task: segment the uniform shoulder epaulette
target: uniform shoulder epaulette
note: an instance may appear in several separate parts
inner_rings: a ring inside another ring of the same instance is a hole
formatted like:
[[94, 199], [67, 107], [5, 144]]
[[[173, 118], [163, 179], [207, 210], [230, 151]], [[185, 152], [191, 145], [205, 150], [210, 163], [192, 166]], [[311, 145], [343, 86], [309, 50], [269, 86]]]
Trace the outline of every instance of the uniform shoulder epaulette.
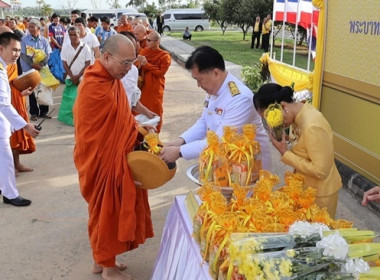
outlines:
[[0, 70], [3, 71], [4, 69], [4, 67], [2, 63], [0, 61]]
[[228, 84], [230, 92], [232, 96], [233, 97], [240, 94], [240, 92], [235, 82], [231, 81]]

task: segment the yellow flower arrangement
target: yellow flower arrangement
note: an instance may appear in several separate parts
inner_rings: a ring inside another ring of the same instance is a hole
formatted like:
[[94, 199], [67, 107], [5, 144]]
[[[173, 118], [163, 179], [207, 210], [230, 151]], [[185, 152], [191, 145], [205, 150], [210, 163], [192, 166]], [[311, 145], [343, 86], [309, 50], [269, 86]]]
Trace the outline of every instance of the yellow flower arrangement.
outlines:
[[159, 145], [160, 142], [159, 137], [157, 133], [148, 133], [148, 134], [144, 136], [144, 139], [146, 148], [148, 148], [148, 152], [150, 152], [157, 155], [160, 153], [161, 149], [161, 148]]
[[[305, 186], [305, 181], [302, 175], [291, 173], [287, 173], [285, 177], [285, 186], [274, 191], [274, 187], [279, 183], [279, 178], [268, 171], [262, 169], [259, 174], [259, 180], [253, 188], [253, 197], [246, 197], [247, 189], [233, 183], [234, 194], [231, 200], [227, 201], [218, 188], [210, 182], [199, 189], [198, 193], [203, 202], [194, 218], [194, 235], [199, 243], [204, 259], [210, 261], [210, 268], [213, 277], [217, 278], [221, 270], [226, 274], [240, 274], [244, 271], [244, 275], [257, 275], [253, 273], [260, 273], [274, 277], [273, 270], [269, 267], [263, 272], [259, 265], [245, 264], [238, 268], [231, 268], [230, 264], [222, 263], [227, 259], [232, 260], [228, 249], [230, 242], [229, 236], [235, 232], [257, 233], [262, 232], [287, 232], [290, 226], [296, 221], [302, 221], [319, 222], [327, 225], [333, 229], [344, 227], [352, 227], [352, 223], [344, 220], [333, 220], [328, 214], [325, 208], [321, 209], [314, 202], [316, 193], [315, 189]], [[281, 275], [285, 275], [288, 270], [290, 263], [283, 262]], [[259, 279], [257, 278], [245, 278], [249, 279]]]
[[272, 130], [274, 135], [273, 135], [278, 142], [282, 139], [282, 136], [284, 128], [283, 122], [284, 122], [281, 104], [275, 103], [274, 104], [270, 104], [266, 110], [264, 112], [264, 117], [268, 125]]

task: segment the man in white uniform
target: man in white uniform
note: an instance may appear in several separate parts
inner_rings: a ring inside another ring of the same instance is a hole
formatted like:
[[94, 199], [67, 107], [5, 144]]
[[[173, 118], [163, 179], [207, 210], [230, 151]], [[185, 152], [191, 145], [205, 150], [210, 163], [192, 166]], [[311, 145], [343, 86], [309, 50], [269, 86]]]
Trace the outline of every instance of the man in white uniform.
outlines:
[[[31, 201], [20, 196], [16, 187], [15, 172], [12, 152], [9, 139], [12, 131], [24, 129], [33, 137], [38, 136], [39, 132], [32, 123], [27, 123], [17, 112], [11, 104], [11, 92], [6, 69], [8, 64], [15, 63], [20, 55], [21, 49], [20, 38], [13, 33], [9, 32], [5, 32], [0, 35], [0, 189], [3, 196], [3, 202], [7, 204], [11, 204], [15, 206], [26, 206], [30, 205]], [[33, 89], [29, 88], [21, 93], [26, 95], [31, 93]]]
[[186, 62], [186, 68], [191, 70], [192, 76], [197, 82], [199, 86], [208, 93], [202, 115], [198, 121], [177, 139], [167, 143], [163, 148], [161, 152], [161, 158], [167, 162], [175, 162], [180, 156], [187, 160], [199, 157], [200, 153], [207, 145], [206, 135], [208, 130], [215, 131], [218, 136], [223, 136], [223, 126], [231, 126], [236, 127], [240, 130], [244, 124], [252, 123], [256, 125], [256, 136], [255, 140], [259, 142], [261, 146], [262, 159], [263, 169], [271, 170], [271, 158], [269, 144], [269, 140], [259, 115], [253, 105], [253, 92], [236, 78], [225, 70], [225, 65], [224, 60], [220, 53], [214, 49], [208, 46], [201, 46], [193, 52]]

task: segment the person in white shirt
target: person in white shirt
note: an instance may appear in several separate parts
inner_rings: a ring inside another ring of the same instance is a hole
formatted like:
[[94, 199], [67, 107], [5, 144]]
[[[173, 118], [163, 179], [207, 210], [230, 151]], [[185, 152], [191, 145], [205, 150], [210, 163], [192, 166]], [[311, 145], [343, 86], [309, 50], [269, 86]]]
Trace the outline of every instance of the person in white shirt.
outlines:
[[207, 145], [206, 135], [208, 130], [214, 131], [219, 137], [223, 137], [223, 127], [228, 126], [237, 127], [240, 131], [242, 126], [246, 124], [252, 123], [256, 125], [256, 136], [255, 140], [259, 142], [261, 147], [262, 161], [263, 169], [271, 170], [271, 157], [269, 139], [264, 127], [260, 116], [253, 106], [253, 92], [235, 77], [225, 70], [225, 63], [221, 54], [216, 50], [208, 46], [201, 46], [196, 49], [187, 60], [185, 65], [187, 69], [191, 71], [192, 77], [196, 80], [199, 87], [206, 91], [208, 95], [205, 101], [205, 107], [201, 116], [195, 124], [186, 131], [178, 138], [165, 144], [161, 152], [161, 158], [167, 162], [175, 162], [180, 156], [187, 160], [197, 158]]
[[94, 60], [100, 58], [100, 50], [99, 48], [100, 44], [97, 38], [94, 34], [89, 31], [86, 31], [86, 20], [81, 17], [80, 17], [75, 20], [75, 26], [79, 29], [80, 33], [80, 40], [84, 43], [89, 46], [92, 54], [91, 65], [96, 61]]
[[65, 88], [63, 92], [61, 104], [58, 116], [58, 120], [66, 124], [73, 126], [73, 119], [72, 108], [74, 104], [77, 94], [77, 89], [80, 82], [83, 77], [84, 71], [90, 64], [92, 56], [91, 52], [89, 48], [85, 43], [80, 40], [79, 35], [79, 29], [76, 27], [69, 27], [68, 32], [71, 43], [63, 48], [61, 54], [61, 58], [67, 75], [65, 81]]
[[[15, 172], [13, 157], [9, 139], [12, 131], [24, 129], [33, 137], [37, 137], [39, 133], [34, 124], [26, 122], [17, 112], [11, 104], [11, 91], [7, 74], [7, 68], [8, 64], [15, 63], [20, 55], [21, 49], [20, 39], [16, 34], [7, 31], [3, 32], [0, 26], [0, 111], [0, 191], [3, 196], [3, 203], [10, 204], [16, 206], [26, 206], [30, 205], [31, 201], [20, 196], [16, 187]], [[32, 93], [32, 89], [28, 88], [20, 93], [25, 96]]]

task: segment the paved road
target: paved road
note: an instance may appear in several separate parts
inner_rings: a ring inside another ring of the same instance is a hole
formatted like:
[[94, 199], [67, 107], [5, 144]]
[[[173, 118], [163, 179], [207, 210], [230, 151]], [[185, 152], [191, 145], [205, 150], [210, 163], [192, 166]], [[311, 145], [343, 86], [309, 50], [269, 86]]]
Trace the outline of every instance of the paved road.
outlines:
[[[90, 270], [92, 259], [87, 234], [87, 207], [79, 192], [77, 175], [72, 158], [74, 140], [72, 127], [65, 126], [54, 118], [44, 122], [41, 135], [37, 141], [37, 152], [31, 155], [21, 156], [22, 161], [27, 165], [34, 168], [33, 172], [20, 174], [17, 179], [18, 187], [22, 195], [33, 200], [32, 206], [25, 208], [18, 208], [0, 203], [0, 279], [15, 280], [28, 280], [63, 279], [74, 280], [101, 279], [100, 275], [91, 275]], [[149, 193], [156, 236], [138, 249], [123, 255], [119, 258], [130, 266], [126, 271], [138, 280], [149, 280], [159, 246], [163, 225], [174, 196], [186, 193], [197, 186], [186, 177], [185, 172], [196, 161], [186, 161], [181, 158], [178, 162], [178, 170], [174, 179], [162, 187]], [[199, 115], [202, 109], [204, 95], [196, 86], [189, 73], [173, 61], [167, 76], [164, 122], [161, 138], [164, 142], [177, 136], [192, 124]], [[380, 233], [379, 218], [360, 205], [342, 190], [338, 207], [338, 217], [354, 221], [357, 227], [372, 229]], [[62, 85], [56, 92], [54, 98], [56, 111], [52, 114], [56, 116], [60, 104], [62, 89]], [[283, 175], [284, 167], [279, 161], [277, 153], [273, 151], [276, 172]]]

